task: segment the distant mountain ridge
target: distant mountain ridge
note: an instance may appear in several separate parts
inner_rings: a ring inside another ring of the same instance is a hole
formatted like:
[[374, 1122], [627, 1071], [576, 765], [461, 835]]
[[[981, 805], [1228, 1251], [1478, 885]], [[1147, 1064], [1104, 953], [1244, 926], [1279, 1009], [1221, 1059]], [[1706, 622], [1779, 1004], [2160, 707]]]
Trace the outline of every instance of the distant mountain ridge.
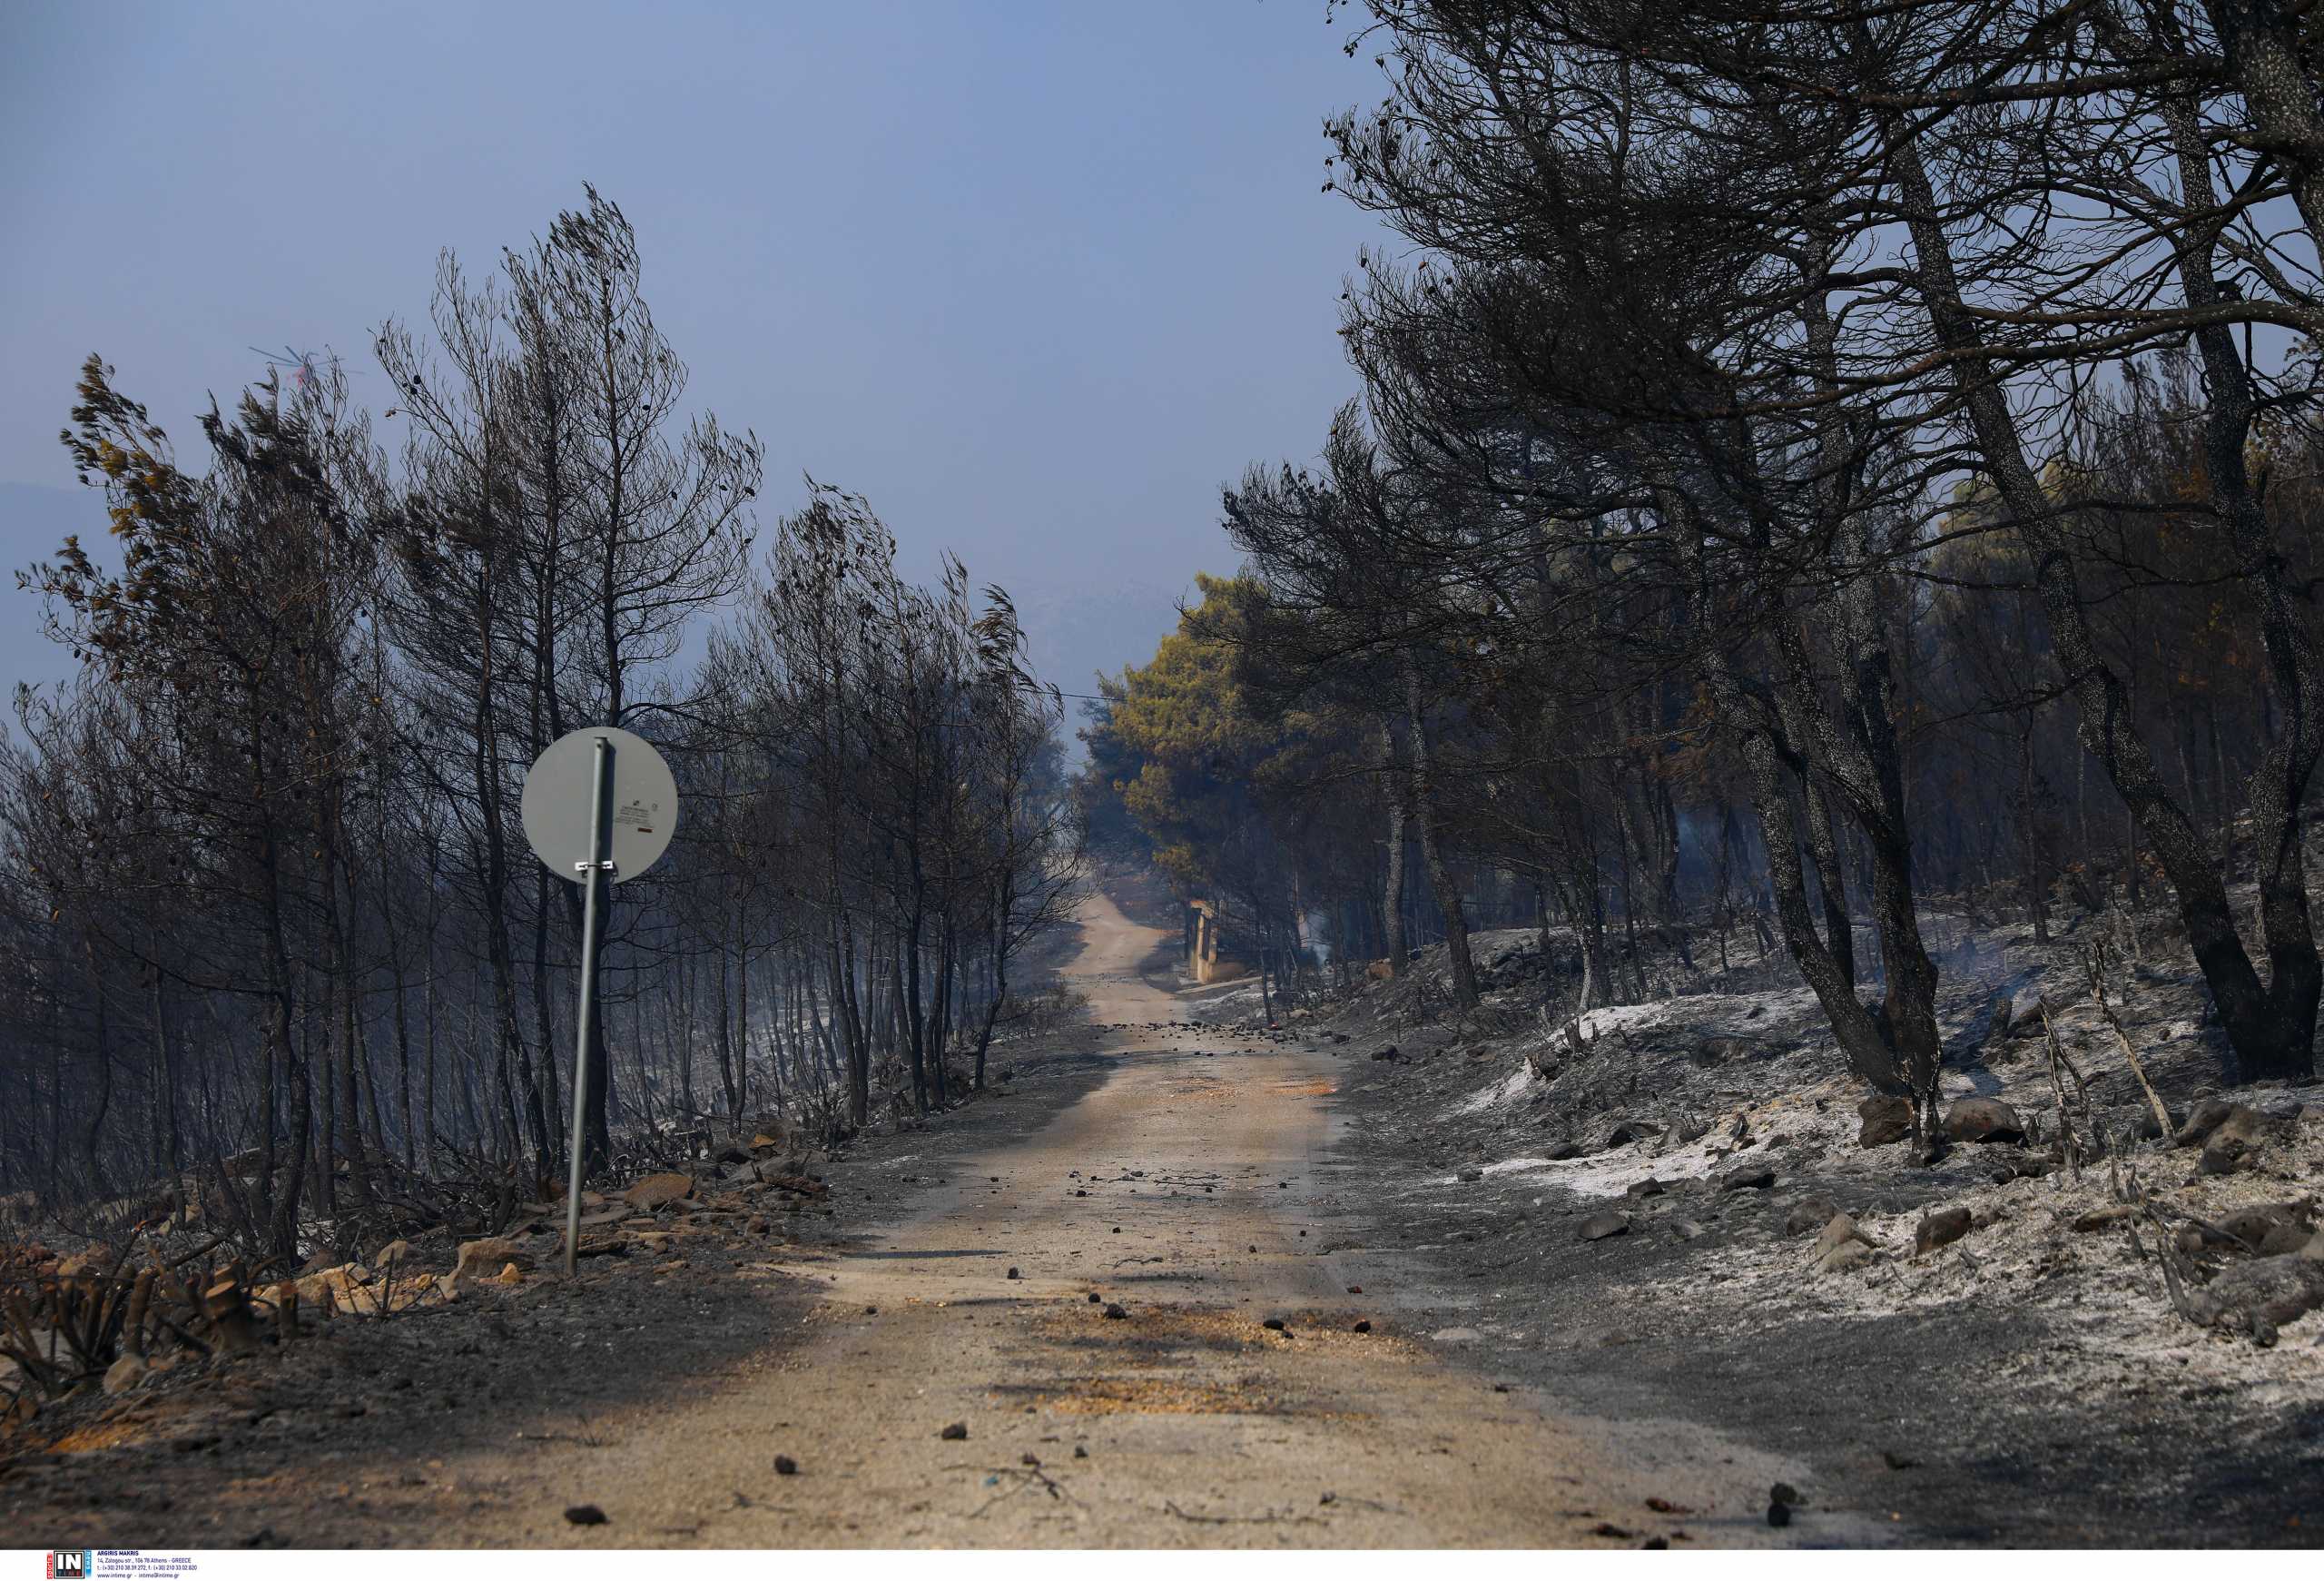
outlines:
[[[1095, 695], [1098, 673], [1118, 674], [1125, 666], [1149, 661], [1159, 640], [1177, 627], [1179, 601], [1191, 594], [1191, 584], [1180, 589], [1152, 582], [1122, 582], [1109, 587], [1074, 583], [1036, 581], [1004, 585], [1016, 604], [1038, 675], [1069, 694]], [[1081, 711], [1077, 704], [1068, 717], [1078, 723]]]

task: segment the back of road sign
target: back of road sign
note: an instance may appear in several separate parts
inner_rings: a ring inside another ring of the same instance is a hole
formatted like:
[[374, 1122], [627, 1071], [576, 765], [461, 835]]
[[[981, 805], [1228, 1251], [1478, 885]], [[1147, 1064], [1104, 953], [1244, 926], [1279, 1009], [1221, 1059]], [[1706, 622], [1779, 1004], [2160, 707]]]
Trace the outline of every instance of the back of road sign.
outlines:
[[655, 748], [636, 735], [613, 726], [588, 726], [566, 734], [545, 750], [528, 772], [522, 789], [522, 823], [533, 852], [559, 877], [577, 884], [586, 880], [584, 865], [594, 857], [590, 820], [596, 769], [596, 742], [602, 737], [612, 745], [611, 781], [606, 800], [608, 879], [615, 884], [641, 875], [661, 857], [671, 842], [677, 814], [677, 795], [673, 776]]

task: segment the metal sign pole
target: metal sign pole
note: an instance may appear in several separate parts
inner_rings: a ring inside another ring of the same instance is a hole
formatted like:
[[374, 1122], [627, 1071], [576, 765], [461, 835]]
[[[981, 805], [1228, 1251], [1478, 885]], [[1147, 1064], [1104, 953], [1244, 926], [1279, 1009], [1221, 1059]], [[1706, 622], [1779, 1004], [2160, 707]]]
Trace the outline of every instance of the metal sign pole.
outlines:
[[596, 1001], [596, 958], [599, 924], [599, 893], [604, 878], [614, 867], [606, 849], [605, 800], [613, 766], [613, 742], [601, 735], [595, 741], [588, 860], [575, 865], [585, 884], [576, 1053], [572, 1090], [573, 1104], [565, 1266], [568, 1278], [576, 1274], [584, 1164], [589, 1047]]

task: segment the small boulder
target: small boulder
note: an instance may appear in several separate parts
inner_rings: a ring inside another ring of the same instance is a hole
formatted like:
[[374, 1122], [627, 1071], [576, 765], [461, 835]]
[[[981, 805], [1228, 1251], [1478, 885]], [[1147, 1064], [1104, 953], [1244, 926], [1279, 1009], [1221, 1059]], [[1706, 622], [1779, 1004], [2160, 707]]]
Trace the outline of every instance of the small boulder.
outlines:
[[1868, 1250], [1874, 1245], [1851, 1216], [1843, 1212], [1834, 1214], [1810, 1248], [1810, 1255], [1820, 1264], [1834, 1251], [1845, 1246], [1853, 1244], [1861, 1245]]
[[1913, 1113], [1911, 1102], [1905, 1097], [1876, 1095], [1863, 1100], [1856, 1108], [1861, 1121], [1857, 1145], [1867, 1148], [1885, 1145], [1905, 1140], [1911, 1132]]
[[648, 1175], [635, 1182], [624, 1194], [624, 1200], [631, 1208], [643, 1211], [649, 1211], [684, 1200], [693, 1194], [695, 1188], [694, 1180], [687, 1174], [674, 1171]]
[[2254, 1108], [2236, 1104], [2207, 1135], [2198, 1164], [2198, 1174], [2219, 1176], [2250, 1169], [2256, 1162], [2267, 1127], [2266, 1117]]
[[1584, 1221], [1579, 1229], [1580, 1238], [1586, 1241], [1594, 1241], [1626, 1234], [1631, 1227], [1629, 1220], [1623, 1215], [1610, 1210], [1594, 1214]]
[[2084, 1211], [2073, 1220], [2071, 1227], [2076, 1233], [2091, 1233], [2122, 1222], [2134, 1216], [2135, 1210], [2127, 1204], [2110, 1203]]
[[[2220, 1230], [2247, 1250], [2257, 1250], [2267, 1255], [2295, 1251], [2306, 1243], [2309, 1228], [2302, 1205], [2294, 1203], [2252, 1205], [2232, 1212], [2218, 1221]], [[2271, 1249], [2266, 1244], [2273, 1234], [2280, 1243]]]
[[951, 1441], [965, 1440], [969, 1436], [968, 1429], [964, 1422], [954, 1422], [941, 1428], [938, 1436], [941, 1440]]
[[1458, 1173], [1458, 1180], [1462, 1182], [1472, 1182], [1481, 1181], [1483, 1175], [1482, 1168], [1472, 1166], [1460, 1170]]
[[1836, 1216], [1843, 1216], [1837, 1204], [1821, 1195], [1807, 1197], [1794, 1203], [1787, 1213], [1784, 1226], [1786, 1235], [1797, 1236], [1821, 1229], [1830, 1224]]
[[1953, 1141], [1983, 1143], [2013, 1143], [2024, 1141], [2025, 1131], [2022, 1120], [2012, 1106], [1997, 1099], [1972, 1097], [1956, 1102], [1944, 1115], [1944, 1133]]
[[2260, 1256], [2297, 1255], [2308, 1249], [2311, 1243], [2324, 1238], [2295, 1222], [2282, 1222], [2270, 1227], [2259, 1243], [2257, 1250]]
[[1689, 1057], [1698, 1067], [1710, 1068], [1733, 1061], [1750, 1057], [1754, 1051], [1754, 1045], [1746, 1040], [1728, 1036], [1713, 1036], [1699, 1041]]
[[1716, 1178], [1716, 1187], [1721, 1192], [1743, 1190], [1765, 1190], [1772, 1188], [1776, 1177], [1773, 1168], [1761, 1165], [1743, 1165]]
[[2190, 1296], [2189, 1315], [2199, 1324], [2248, 1332], [2263, 1343], [2273, 1343], [2276, 1329], [2324, 1305], [2324, 1257], [2295, 1254], [2260, 1258], [2230, 1268]]
[[1873, 1255], [1871, 1249], [1860, 1241], [1850, 1240], [1835, 1247], [1817, 1259], [1815, 1266], [1818, 1274], [1834, 1275], [1850, 1271], [1871, 1261]]
[[521, 1263], [528, 1259], [515, 1240], [503, 1237], [491, 1237], [462, 1243], [458, 1250], [453, 1278], [457, 1280], [488, 1277], [510, 1263]]
[[1373, 1052], [1370, 1057], [1374, 1062], [1395, 1062], [1399, 1056], [1398, 1045], [1389, 1044]]
[[1634, 1182], [1626, 1188], [1626, 1194], [1633, 1198], [1645, 1199], [1667, 1194], [1668, 1187], [1657, 1178], [1650, 1176], [1644, 1180]]
[[1962, 1239], [1972, 1230], [1974, 1221], [1972, 1211], [1966, 1206], [1955, 1206], [1939, 1210], [1923, 1218], [1915, 1228], [1915, 1254], [1924, 1254]]
[[2028, 987], [2018, 990], [2004, 1005], [1996, 1003], [1996, 1019], [2002, 1023], [2001, 1029], [2004, 1036], [2014, 1038], [2038, 1034], [2042, 1028], [2043, 996], [2037, 988]]
[[2201, 1146], [2221, 1124], [2239, 1107], [2222, 1099], [2211, 1098], [2199, 1102], [2190, 1112], [2184, 1124], [2172, 1139], [2174, 1145], [2183, 1147]]
[[109, 1397], [118, 1395], [136, 1387], [153, 1370], [146, 1358], [130, 1352], [122, 1356], [109, 1367], [103, 1377], [102, 1384], [103, 1392]]

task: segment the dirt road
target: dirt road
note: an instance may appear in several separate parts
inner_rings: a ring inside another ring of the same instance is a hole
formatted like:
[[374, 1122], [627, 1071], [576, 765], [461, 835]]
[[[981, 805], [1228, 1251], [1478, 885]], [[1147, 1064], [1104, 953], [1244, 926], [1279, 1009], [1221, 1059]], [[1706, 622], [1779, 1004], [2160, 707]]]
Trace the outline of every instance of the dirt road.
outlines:
[[[1333, 1094], [1346, 1061], [1186, 1029], [1124, 1025], [1175, 1021], [1181, 1007], [1137, 971], [1162, 938], [1098, 896], [1085, 907], [1078, 977], [1118, 1064], [1104, 1083], [1019, 1143], [938, 1164], [945, 1178], [913, 1212], [856, 1250], [797, 1269], [825, 1289], [803, 1327], [743, 1364], [553, 1441], [454, 1457], [431, 1481], [486, 1494], [466, 1517], [454, 1500], [415, 1541], [448, 1545], [963, 1546], [1539, 1546], [1868, 1541], [1895, 1531], [1819, 1512], [1782, 1532], [1766, 1525], [1767, 1488], [1797, 1470], [1690, 1427], [1561, 1419], [1553, 1402], [1463, 1370], [1399, 1320], [1398, 1291], [1420, 1277], [1403, 1257], [1364, 1248], [1361, 1166], [1331, 1161]], [[575, 1528], [559, 1513], [581, 1500], [602, 1507], [609, 1524]], [[796, 1475], [772, 1475], [778, 1454], [796, 1460]], [[881, 1166], [910, 1172], [910, 1152]]]

